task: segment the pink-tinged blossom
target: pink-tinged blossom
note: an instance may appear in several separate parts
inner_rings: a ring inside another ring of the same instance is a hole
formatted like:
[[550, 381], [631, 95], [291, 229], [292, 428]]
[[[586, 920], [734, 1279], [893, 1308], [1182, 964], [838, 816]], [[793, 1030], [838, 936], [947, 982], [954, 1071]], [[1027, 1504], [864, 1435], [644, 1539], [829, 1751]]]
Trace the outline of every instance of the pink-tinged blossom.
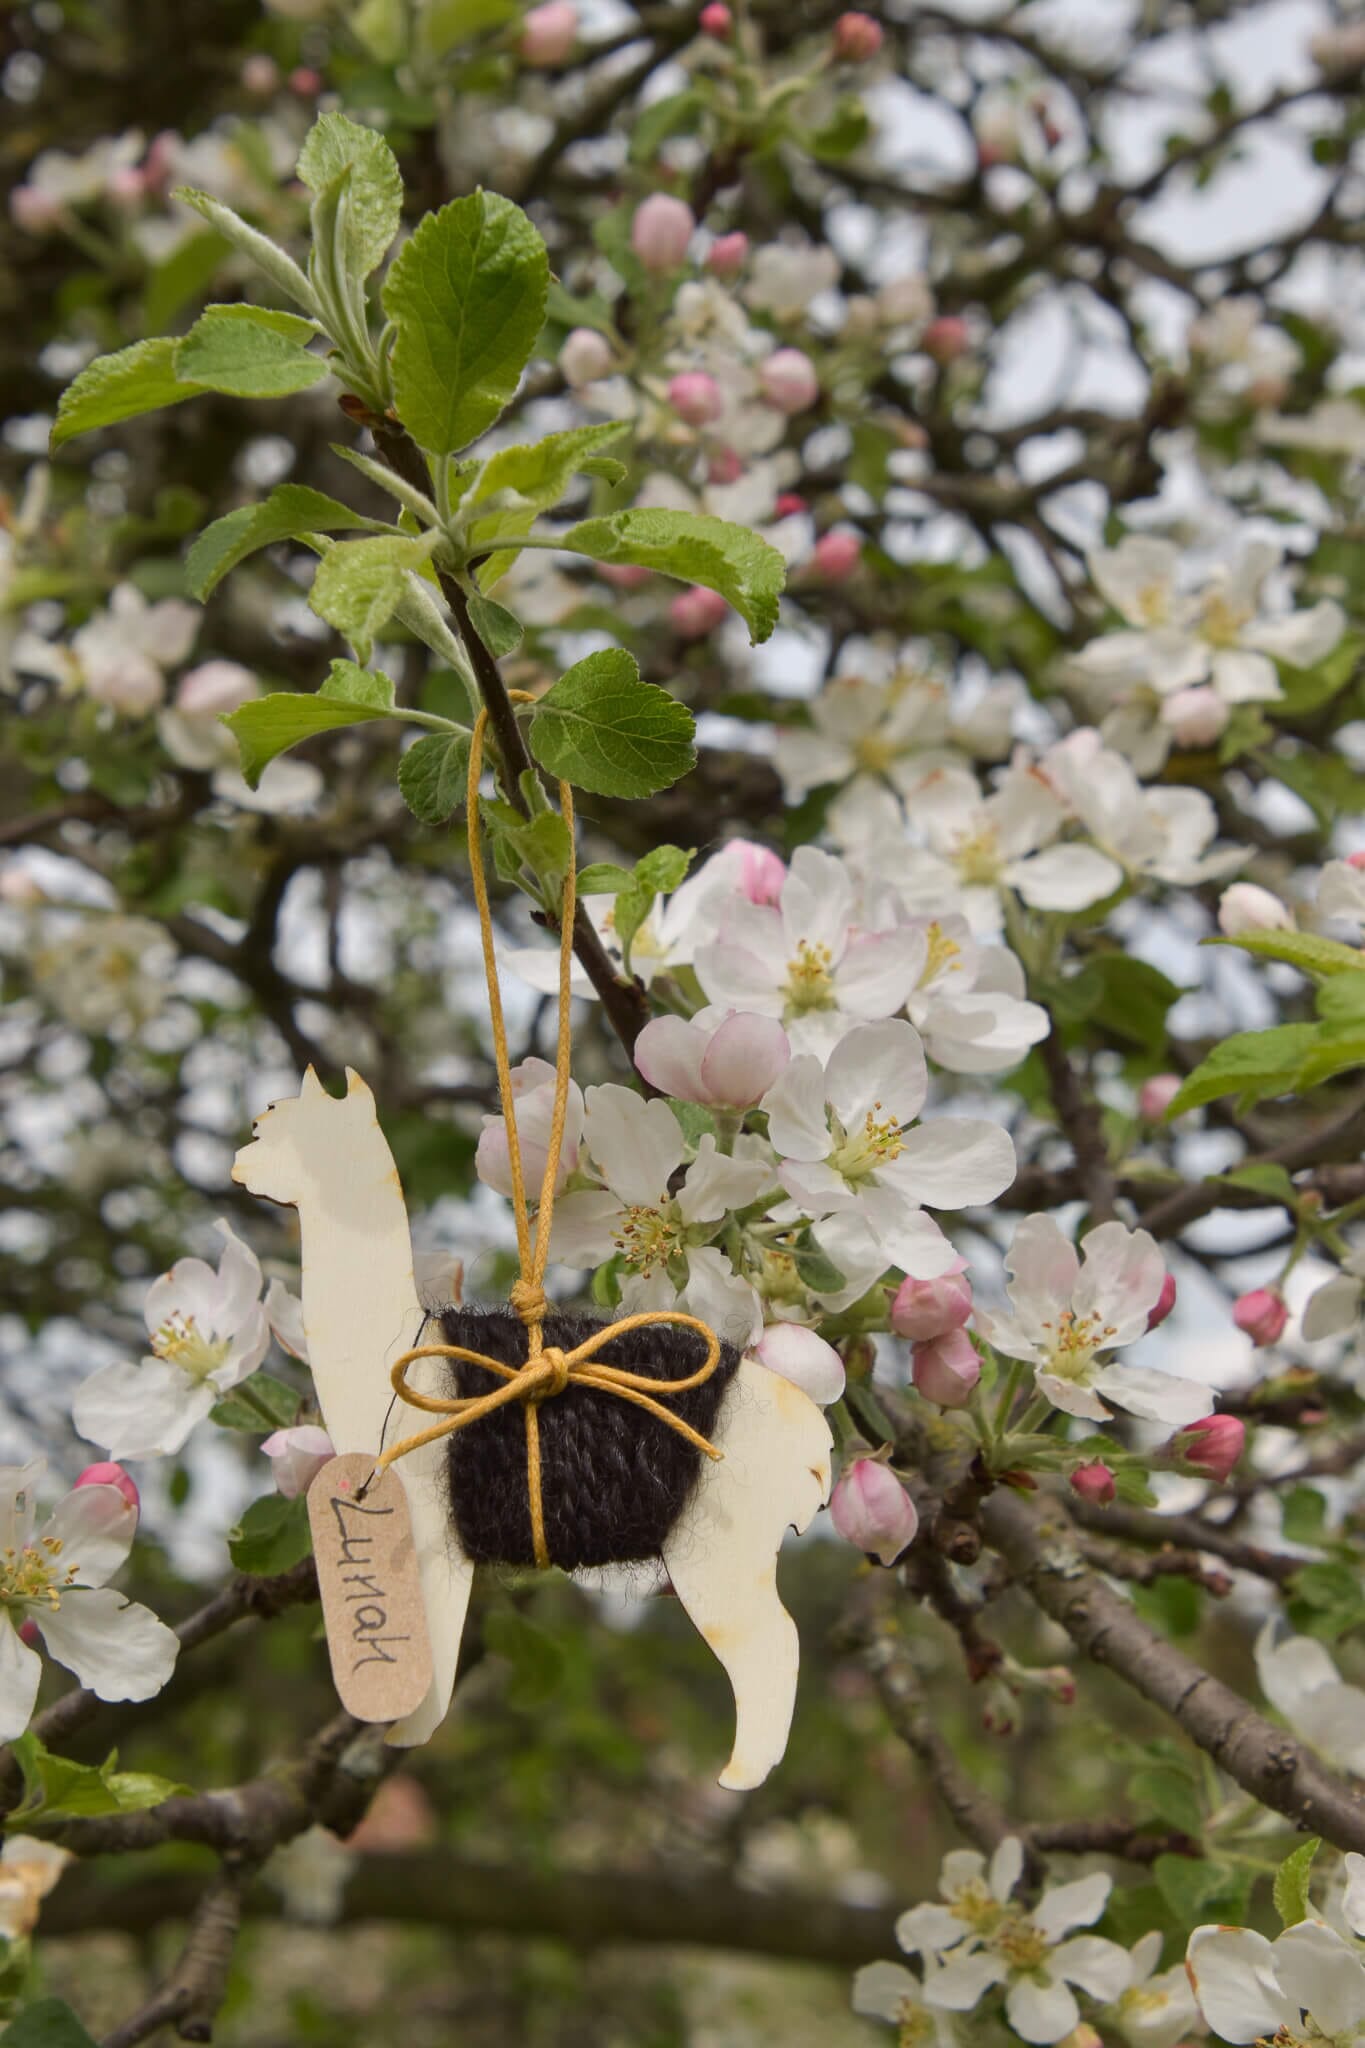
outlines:
[[[533, 1056], [512, 1069], [512, 1093], [525, 1188], [529, 1201], [538, 1200], [547, 1163], [555, 1089], [555, 1070], [551, 1064]], [[505, 1119], [500, 1115], [485, 1116], [476, 1152], [476, 1171], [480, 1179], [504, 1196], [512, 1196], [510, 1149]], [[584, 1100], [581, 1088], [571, 1079], [555, 1191], [559, 1190], [576, 1167], [584, 1120]]]
[[1280, 1339], [1288, 1321], [1288, 1310], [1282, 1296], [1274, 1290], [1259, 1288], [1242, 1294], [1234, 1304], [1233, 1319], [1235, 1326], [1249, 1336], [1257, 1348], [1273, 1345]]
[[949, 1116], [915, 1125], [927, 1091], [927, 1072], [920, 1039], [912, 1026], [896, 1018], [857, 1027], [842, 1037], [825, 1065], [811, 1053], [797, 1055], [763, 1100], [771, 1143], [781, 1158], [778, 1179], [797, 1207], [814, 1221], [814, 1235], [857, 1293], [890, 1264], [917, 1278], [931, 1279], [954, 1270], [959, 1256], [923, 1207], [957, 1209], [991, 1202], [1010, 1184], [1015, 1172], [1014, 1144], [1000, 1124]]
[[691, 426], [702, 426], [712, 423], [719, 418], [724, 408], [721, 391], [714, 377], [703, 371], [685, 371], [674, 376], [668, 386], [668, 402], [680, 419]]
[[1294, 929], [1294, 916], [1286, 905], [1268, 890], [1252, 883], [1235, 883], [1225, 890], [1219, 900], [1217, 919], [1220, 931], [1226, 936], [1233, 937], [1265, 931]]
[[707, 476], [710, 483], [720, 485], [729, 485], [738, 481], [744, 474], [744, 466], [741, 458], [733, 448], [723, 447], [712, 450], [708, 459]]
[[778, 494], [774, 507], [776, 517], [782, 519], [803, 514], [809, 509], [806, 499], [798, 492], [783, 492]]
[[743, 231], [734, 231], [718, 237], [712, 244], [705, 259], [705, 267], [714, 275], [723, 279], [734, 278], [743, 268], [749, 254], [749, 238]]
[[884, 1566], [892, 1566], [913, 1541], [918, 1529], [918, 1515], [910, 1495], [885, 1465], [875, 1459], [860, 1458], [847, 1467], [835, 1485], [829, 1503], [830, 1518], [839, 1536], [865, 1553], [877, 1556]]
[[958, 1256], [953, 1267], [939, 1277], [929, 1280], [908, 1278], [902, 1282], [890, 1305], [890, 1326], [896, 1334], [916, 1342], [931, 1340], [961, 1328], [972, 1313], [973, 1301], [971, 1285], [965, 1277], [966, 1261]]
[[198, 1258], [182, 1258], [150, 1287], [143, 1309], [152, 1349], [140, 1362], [119, 1361], [96, 1370], [76, 1391], [72, 1416], [79, 1435], [107, 1448], [115, 1460], [174, 1454], [220, 1399], [259, 1367], [271, 1342], [268, 1318], [260, 1298], [263, 1278], [257, 1257], [223, 1221], [218, 1223], [225, 1245], [217, 1269]]
[[289, 90], [298, 98], [308, 100], [315, 98], [322, 91], [323, 83], [322, 75], [316, 68], [309, 66], [298, 66], [290, 72], [287, 82]]
[[796, 851], [775, 905], [733, 897], [721, 907], [715, 938], [697, 948], [693, 965], [708, 999], [719, 1007], [773, 1016], [784, 1024], [795, 1050], [827, 1052], [857, 1022], [892, 1016], [904, 1005], [919, 976], [924, 950], [922, 937], [903, 926], [871, 931], [860, 922], [853, 875], [841, 859], [805, 845]]
[[845, 529], [837, 529], [820, 536], [815, 545], [812, 557], [814, 568], [828, 582], [840, 582], [852, 575], [861, 560], [862, 543], [858, 535]]
[[314, 1425], [302, 1425], [276, 1431], [262, 1441], [260, 1449], [272, 1462], [272, 1474], [277, 1491], [284, 1499], [293, 1499], [306, 1494], [316, 1476], [335, 1455], [333, 1444], [325, 1429]]
[[649, 582], [653, 572], [644, 566], [636, 564], [609, 564], [597, 564], [597, 573], [606, 581], [618, 588], [630, 590], [641, 588]]
[[250, 53], [241, 66], [240, 79], [243, 89], [259, 97], [267, 97], [277, 90], [281, 82], [281, 73], [277, 64], [268, 54], [259, 51]]
[[46, 1463], [40, 1458], [24, 1466], [0, 1468], [0, 1741], [12, 1741], [24, 1732], [31, 1717], [42, 1671], [42, 1660], [31, 1643], [35, 1632], [51, 1656], [101, 1699], [141, 1701], [159, 1692], [172, 1672], [179, 1646], [177, 1637], [145, 1607], [131, 1602], [107, 1584], [127, 1559], [137, 1527], [138, 1511], [118, 1485], [93, 1483], [75, 1488], [59, 1500], [45, 1524], [38, 1528], [36, 1491]]
[[835, 23], [833, 38], [835, 53], [843, 62], [867, 62], [880, 51], [883, 40], [883, 31], [875, 19], [864, 12], [850, 11], [841, 15]]
[[1034, 1367], [1036, 1390], [1063, 1412], [1096, 1421], [1110, 1418], [1110, 1403], [1146, 1419], [1182, 1425], [1209, 1415], [1214, 1404], [1210, 1388], [1156, 1369], [1119, 1363], [1111, 1354], [1146, 1334], [1149, 1315], [1159, 1300], [1167, 1271], [1158, 1245], [1146, 1231], [1131, 1231], [1117, 1221], [1100, 1225], [1084, 1238], [1081, 1258], [1050, 1215], [1032, 1215], [1019, 1224], [1006, 1260], [1011, 1310], [1004, 1316], [976, 1309], [977, 1329], [995, 1348]]
[[758, 369], [759, 385], [765, 400], [780, 412], [793, 416], [807, 410], [814, 405], [819, 395], [819, 377], [809, 357], [799, 349], [788, 347], [777, 350], [761, 362]]
[[1160, 1124], [1182, 1084], [1181, 1077], [1173, 1073], [1165, 1073], [1149, 1077], [1142, 1085], [1138, 1097], [1138, 1114], [1146, 1121]]
[[578, 12], [571, 0], [545, 0], [545, 4], [533, 8], [524, 17], [517, 49], [524, 63], [539, 68], [552, 68], [565, 63], [572, 54], [578, 38]]
[[926, 353], [941, 364], [948, 364], [961, 356], [969, 349], [971, 340], [968, 324], [962, 317], [953, 315], [940, 315], [929, 322], [922, 335], [922, 345]]
[[696, 223], [692, 210], [684, 201], [663, 193], [652, 194], [637, 208], [632, 220], [631, 246], [640, 263], [651, 273], [662, 274], [677, 270], [685, 262]]
[[1181, 746], [1201, 748], [1213, 745], [1227, 727], [1231, 716], [1231, 708], [1211, 685], [1197, 685], [1178, 691], [1164, 701], [1161, 708], [1162, 723], [1169, 727], [1173, 739]]
[[1188, 1425], [1175, 1436], [1167, 1447], [1170, 1456], [1192, 1472], [1224, 1484], [1240, 1460], [1245, 1444], [1246, 1426], [1239, 1418], [1229, 1415], [1211, 1415]]
[[965, 1329], [954, 1328], [935, 1338], [915, 1343], [912, 1355], [912, 1380], [916, 1390], [925, 1398], [939, 1407], [958, 1408], [966, 1405], [980, 1379], [982, 1362]]
[[671, 599], [668, 609], [669, 619], [675, 631], [685, 639], [699, 639], [704, 637], [724, 622], [729, 610], [726, 600], [718, 593], [704, 586], [695, 585]]
[[1112, 1503], [1116, 1496], [1115, 1474], [1104, 1461], [1096, 1460], [1073, 1469], [1069, 1477], [1069, 1485], [1079, 1498], [1093, 1504], [1106, 1505]]
[[767, 1368], [801, 1388], [816, 1405], [826, 1406], [840, 1398], [844, 1392], [846, 1377], [843, 1361], [835, 1348], [806, 1326], [790, 1322], [779, 1322], [768, 1326], [752, 1349], [752, 1355]]
[[704, 1023], [666, 1015], [651, 1020], [640, 1032], [634, 1048], [635, 1063], [647, 1082], [665, 1095], [711, 1107], [745, 1110], [756, 1106], [786, 1067], [792, 1054], [787, 1036], [777, 1020], [754, 1014], [733, 1012]]
[[1149, 1331], [1155, 1330], [1164, 1322], [1173, 1310], [1177, 1297], [1177, 1285], [1174, 1275], [1168, 1271], [1163, 1281], [1161, 1292], [1148, 1317], [1147, 1327]]
[[616, 359], [611, 346], [605, 336], [590, 328], [580, 327], [570, 331], [559, 351], [558, 365], [570, 387], [581, 388], [611, 375], [616, 367]]
[[708, 0], [708, 4], [703, 7], [698, 18], [699, 26], [703, 33], [717, 40], [728, 40], [733, 30], [733, 16], [729, 7], [721, 0]]
[[73, 1483], [76, 1488], [92, 1485], [115, 1487], [135, 1514], [140, 1513], [140, 1494], [136, 1483], [122, 1465], [114, 1461], [98, 1461], [84, 1468]]

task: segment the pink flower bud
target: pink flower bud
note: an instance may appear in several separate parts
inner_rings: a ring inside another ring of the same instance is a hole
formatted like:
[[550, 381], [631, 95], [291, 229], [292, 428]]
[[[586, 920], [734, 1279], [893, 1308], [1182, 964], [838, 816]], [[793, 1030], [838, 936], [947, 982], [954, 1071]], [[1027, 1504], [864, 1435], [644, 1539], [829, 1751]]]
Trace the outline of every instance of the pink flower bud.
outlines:
[[702, 8], [699, 18], [699, 26], [703, 33], [718, 40], [728, 40], [733, 30], [733, 18], [730, 8], [721, 0], [708, 0], [708, 4]]
[[774, 905], [779, 901], [787, 874], [786, 866], [779, 855], [756, 842], [742, 839], [729, 841], [729, 847], [742, 850], [738, 885], [750, 902], [766, 906]]
[[1179, 1076], [1171, 1072], [1148, 1077], [1139, 1091], [1138, 1104], [1139, 1115], [1146, 1121], [1156, 1123], [1161, 1121], [1182, 1084]]
[[669, 619], [678, 635], [687, 639], [701, 639], [722, 623], [728, 612], [726, 600], [718, 593], [698, 584], [671, 599], [668, 609]]
[[1170, 728], [1174, 738], [1183, 746], [1206, 747], [1217, 741], [1230, 721], [1230, 708], [1212, 686], [1200, 685], [1176, 691], [1161, 706], [1161, 722]]
[[1197, 1420], [1179, 1431], [1170, 1441], [1167, 1450], [1190, 1471], [1209, 1477], [1220, 1483], [1225, 1483], [1238, 1463], [1245, 1445], [1246, 1430], [1243, 1421], [1235, 1416], [1220, 1414]]
[[605, 580], [618, 588], [630, 590], [639, 588], [649, 582], [652, 572], [643, 566], [634, 564], [599, 564], [597, 573]]
[[752, 1354], [767, 1368], [801, 1388], [816, 1405], [825, 1406], [842, 1397], [845, 1385], [845, 1368], [838, 1352], [812, 1330], [794, 1323], [778, 1322], [767, 1327], [759, 1341], [752, 1348]]
[[1282, 929], [1294, 929], [1294, 919], [1287, 907], [1268, 890], [1251, 883], [1235, 883], [1223, 892], [1219, 902], [1217, 919], [1220, 930], [1229, 938], [1255, 932]]
[[858, 1458], [847, 1467], [834, 1487], [829, 1504], [830, 1518], [839, 1536], [864, 1552], [876, 1555], [885, 1566], [893, 1564], [912, 1543], [918, 1528], [918, 1515], [909, 1494], [885, 1465], [871, 1458]]
[[60, 222], [64, 210], [61, 202], [49, 192], [35, 186], [20, 184], [12, 189], [9, 199], [10, 214], [16, 225], [26, 233], [41, 235], [47, 233]]
[[845, 530], [834, 530], [819, 536], [813, 551], [813, 562], [818, 573], [829, 582], [843, 581], [853, 573], [860, 561], [862, 543], [857, 535]]
[[611, 375], [616, 366], [615, 356], [607, 339], [595, 330], [579, 327], [569, 333], [559, 351], [558, 365], [568, 383], [574, 387], [581, 387]]
[[959, 1326], [931, 1340], [915, 1343], [912, 1356], [912, 1376], [915, 1387], [926, 1399], [941, 1407], [958, 1408], [965, 1406], [980, 1378], [981, 1370], [980, 1359], [966, 1331]]
[[315, 68], [304, 66], [294, 68], [289, 75], [287, 83], [290, 91], [298, 97], [305, 99], [315, 98], [321, 91], [323, 86], [322, 75]]
[[714, 276], [726, 279], [736, 276], [743, 267], [747, 259], [749, 248], [749, 238], [743, 231], [733, 231], [716, 238], [706, 255], [705, 266]]
[[21, 1641], [31, 1649], [40, 1651], [42, 1647], [42, 1638], [36, 1623], [31, 1619], [26, 1619], [20, 1624], [17, 1632]]
[[691, 426], [708, 425], [719, 417], [724, 407], [719, 385], [712, 376], [702, 371], [687, 371], [674, 376], [668, 387], [669, 403], [681, 419]]
[[186, 717], [212, 719], [238, 708], [257, 694], [257, 680], [250, 670], [235, 662], [219, 659], [202, 663], [182, 676], [176, 688], [173, 708]]
[[834, 49], [837, 57], [844, 62], [867, 62], [880, 51], [883, 40], [883, 31], [875, 19], [863, 12], [846, 12], [836, 20], [833, 35]]
[[1149, 1332], [1159, 1327], [1167, 1318], [1174, 1307], [1177, 1296], [1177, 1284], [1174, 1276], [1168, 1271], [1163, 1280], [1162, 1286], [1156, 1302], [1148, 1313], [1147, 1328]]
[[545, 0], [545, 4], [535, 7], [524, 18], [517, 50], [524, 63], [535, 67], [550, 68], [563, 64], [573, 52], [578, 36], [578, 12], [570, 0]]
[[1259, 1288], [1248, 1292], [1239, 1297], [1234, 1306], [1233, 1319], [1236, 1327], [1251, 1337], [1254, 1345], [1261, 1348], [1276, 1343], [1282, 1335], [1288, 1320], [1288, 1312], [1282, 1297], [1273, 1290]]
[[132, 211], [140, 205], [146, 194], [146, 186], [143, 171], [136, 166], [124, 165], [115, 170], [110, 176], [105, 188], [105, 195], [112, 204], [126, 211]]
[[922, 345], [926, 352], [941, 364], [947, 364], [964, 354], [970, 346], [970, 332], [966, 320], [956, 315], [941, 315], [930, 321], [924, 331]]
[[789, 347], [777, 350], [760, 364], [758, 372], [760, 387], [767, 402], [780, 412], [792, 417], [810, 408], [819, 396], [819, 379], [811, 359], [801, 350]]
[[686, 259], [696, 223], [690, 207], [680, 199], [663, 193], [656, 193], [644, 201], [634, 213], [631, 230], [631, 246], [638, 259], [647, 270], [657, 274], [664, 274], [678, 269]]
[[638, 1070], [652, 1086], [677, 1099], [720, 1108], [747, 1109], [757, 1105], [788, 1066], [792, 1051], [786, 1034], [778, 1020], [750, 1013], [731, 1012], [715, 1029], [674, 1016], [654, 1018], [641, 1029], [633, 1051]]
[[130, 1507], [136, 1512], [140, 1512], [140, 1495], [136, 1483], [121, 1464], [111, 1461], [101, 1461], [92, 1464], [83, 1469], [73, 1484], [77, 1488], [92, 1485], [110, 1486], [117, 1489]]
[[315, 1425], [305, 1425], [276, 1431], [263, 1441], [260, 1448], [272, 1462], [274, 1480], [278, 1493], [287, 1500], [306, 1493], [312, 1481], [335, 1454], [331, 1439], [325, 1430]]
[[901, 1336], [918, 1342], [937, 1338], [964, 1325], [972, 1311], [973, 1299], [970, 1282], [964, 1277], [967, 1262], [959, 1257], [954, 1268], [940, 1277], [930, 1280], [907, 1278], [901, 1284], [891, 1304], [890, 1315], [891, 1329]]
[[740, 457], [733, 448], [723, 447], [715, 450], [710, 456], [708, 463], [708, 482], [722, 486], [735, 483], [744, 473], [744, 465]]
[[1114, 1473], [1104, 1462], [1098, 1460], [1073, 1469], [1069, 1477], [1069, 1484], [1079, 1498], [1100, 1505], [1109, 1505], [1116, 1497], [1116, 1486]]
[[794, 492], [784, 492], [777, 495], [774, 508], [775, 514], [779, 519], [802, 514], [808, 510], [807, 502], [801, 494]]
[[240, 78], [243, 88], [254, 95], [264, 97], [274, 93], [281, 81], [281, 74], [278, 66], [268, 54], [255, 51], [246, 57], [241, 68]]
[[1365, 849], [1345, 856], [1345, 864], [1356, 870], [1365, 869]]

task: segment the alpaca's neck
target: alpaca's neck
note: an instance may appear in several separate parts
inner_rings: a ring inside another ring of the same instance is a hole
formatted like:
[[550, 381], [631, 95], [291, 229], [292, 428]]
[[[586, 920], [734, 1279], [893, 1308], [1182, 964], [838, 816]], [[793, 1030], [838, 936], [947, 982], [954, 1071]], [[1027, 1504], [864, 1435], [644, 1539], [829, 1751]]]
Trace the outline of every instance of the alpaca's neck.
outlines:
[[343, 1163], [315, 1201], [300, 1204], [303, 1264], [303, 1308], [313, 1376], [326, 1425], [338, 1450], [375, 1448], [391, 1398], [388, 1363], [415, 1340], [421, 1313], [414, 1281], [408, 1219], [393, 1164], [386, 1147], [383, 1159]]

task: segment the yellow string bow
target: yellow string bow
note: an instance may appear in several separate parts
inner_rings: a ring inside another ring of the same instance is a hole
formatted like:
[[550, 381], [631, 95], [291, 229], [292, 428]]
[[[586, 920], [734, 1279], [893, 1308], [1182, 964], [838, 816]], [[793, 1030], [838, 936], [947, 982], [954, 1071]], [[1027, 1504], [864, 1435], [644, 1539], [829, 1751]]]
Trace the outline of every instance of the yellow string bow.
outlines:
[[[479, 790], [487, 712], [481, 711], [473, 728], [467, 786], [468, 859], [478, 912], [500, 1098], [506, 1125], [520, 1272], [508, 1299], [527, 1329], [527, 1361], [518, 1368], [458, 1344], [425, 1344], [404, 1352], [390, 1368], [393, 1390], [407, 1405], [445, 1419], [397, 1443], [378, 1458], [377, 1472], [411, 1451], [464, 1428], [512, 1401], [522, 1402], [526, 1430], [528, 1491], [534, 1556], [540, 1569], [551, 1563], [544, 1527], [538, 1412], [540, 1403], [574, 1384], [613, 1394], [654, 1414], [714, 1460], [724, 1454], [655, 1397], [683, 1393], [707, 1381], [719, 1363], [721, 1346], [712, 1329], [697, 1317], [671, 1311], [642, 1312], [619, 1319], [568, 1352], [544, 1343], [543, 1324], [548, 1305], [543, 1289], [568, 1103], [571, 1049], [571, 977], [576, 896], [572, 791], [566, 782], [559, 783], [561, 809], [571, 846], [561, 902], [558, 993], [558, 1033], [552, 1118], [534, 1236], [530, 1226], [491, 913], [479, 831]], [[640, 1327], [663, 1323], [694, 1329], [707, 1340], [704, 1364], [689, 1376], [665, 1382], [598, 1362], [597, 1355], [607, 1343]], [[448, 1399], [422, 1394], [408, 1385], [406, 1375], [412, 1362], [434, 1356], [462, 1359], [502, 1378], [507, 1383], [485, 1395]], [[514, 701], [535, 701], [527, 692], [513, 691]]]

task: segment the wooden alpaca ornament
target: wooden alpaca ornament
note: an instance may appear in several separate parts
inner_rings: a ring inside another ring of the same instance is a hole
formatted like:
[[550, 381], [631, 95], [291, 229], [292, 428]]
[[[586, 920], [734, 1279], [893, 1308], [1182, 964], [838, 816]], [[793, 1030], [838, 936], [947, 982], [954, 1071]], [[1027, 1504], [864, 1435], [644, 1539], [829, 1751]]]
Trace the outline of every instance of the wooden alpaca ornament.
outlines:
[[[426, 1318], [415, 1287], [408, 1220], [400, 1181], [368, 1086], [349, 1068], [346, 1098], [329, 1097], [310, 1067], [299, 1096], [279, 1102], [256, 1120], [254, 1139], [237, 1153], [232, 1178], [259, 1196], [299, 1208], [304, 1323], [322, 1419], [338, 1452], [379, 1453], [393, 1399], [389, 1368], [418, 1342]], [[777, 1592], [776, 1561], [787, 1528], [805, 1529], [829, 1494], [831, 1437], [823, 1414], [800, 1389], [745, 1357], [726, 1386], [710, 1439], [721, 1458], [701, 1458], [696, 1484], [658, 1550], [684, 1608], [727, 1672], [736, 1703], [735, 1745], [719, 1783], [738, 1790], [759, 1785], [784, 1753], [794, 1705], [798, 1662], [797, 1631]], [[451, 1514], [447, 1444], [438, 1440], [410, 1450], [394, 1466], [408, 1498], [432, 1655], [432, 1685], [419, 1707], [389, 1728], [388, 1742], [408, 1746], [428, 1740], [449, 1706], [474, 1568], [459, 1543]], [[438, 1398], [450, 1384], [446, 1360], [426, 1358], [409, 1366], [409, 1385]]]

